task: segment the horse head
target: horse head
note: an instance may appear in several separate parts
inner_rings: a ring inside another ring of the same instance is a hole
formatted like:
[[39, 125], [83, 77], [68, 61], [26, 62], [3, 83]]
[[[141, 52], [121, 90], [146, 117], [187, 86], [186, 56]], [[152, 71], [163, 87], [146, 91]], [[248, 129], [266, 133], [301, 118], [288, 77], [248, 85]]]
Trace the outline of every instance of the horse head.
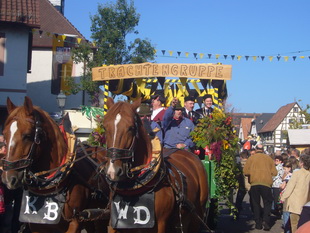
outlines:
[[[54, 142], [50, 139], [57, 137], [54, 129], [58, 128], [58, 127], [49, 116], [48, 114], [33, 104], [29, 97], [25, 97], [24, 105], [16, 107], [8, 97], [7, 102], [8, 117], [5, 123], [4, 130], [3, 131], [7, 146], [7, 155], [2, 159], [3, 167], [2, 181], [6, 184], [9, 189], [15, 189], [22, 186], [25, 176], [29, 172], [37, 172], [50, 169], [52, 164], [56, 165], [59, 161], [54, 157], [52, 157], [52, 153], [56, 154], [55, 149], [62, 147], [62, 150], [66, 150], [65, 141]], [[58, 146], [54, 146], [56, 142]]]
[[107, 176], [110, 181], [117, 182], [123, 181], [127, 179], [134, 178], [130, 170], [134, 167], [144, 164], [148, 158], [148, 156], [151, 152], [151, 144], [149, 139], [138, 115], [136, 111], [141, 103], [141, 98], [131, 104], [126, 102], [120, 102], [114, 103], [113, 98], [108, 98], [107, 104], [108, 108], [108, 111], [103, 121], [103, 125], [105, 129], [106, 135], [107, 155], [108, 159], [105, 168]]

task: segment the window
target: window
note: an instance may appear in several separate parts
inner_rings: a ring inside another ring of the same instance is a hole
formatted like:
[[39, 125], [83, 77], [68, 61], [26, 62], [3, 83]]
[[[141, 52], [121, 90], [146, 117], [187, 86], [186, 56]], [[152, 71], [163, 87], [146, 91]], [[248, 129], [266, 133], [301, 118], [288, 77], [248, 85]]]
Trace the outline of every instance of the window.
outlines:
[[294, 107], [293, 110], [293, 112], [298, 112], [298, 107]]
[[3, 76], [4, 74], [4, 66], [5, 60], [4, 62], [5, 56], [5, 42], [6, 38], [5, 37], [5, 33], [0, 32], [0, 76]]

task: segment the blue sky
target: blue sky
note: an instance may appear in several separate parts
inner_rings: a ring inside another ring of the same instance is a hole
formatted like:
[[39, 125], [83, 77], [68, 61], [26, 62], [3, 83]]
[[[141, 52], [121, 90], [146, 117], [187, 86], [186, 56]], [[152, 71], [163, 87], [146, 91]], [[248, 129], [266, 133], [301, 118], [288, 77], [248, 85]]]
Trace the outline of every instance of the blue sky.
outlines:
[[[223, 0], [219, 1], [197, 0], [135, 0], [136, 11], [140, 14], [140, 21], [137, 29], [139, 33], [138, 37], [149, 39], [158, 51], [156, 59], [157, 63], [215, 63], [219, 62], [232, 65], [232, 80], [227, 80], [228, 96], [227, 103], [233, 107], [235, 112], [267, 113], [276, 111], [282, 106], [299, 100], [302, 107], [310, 103], [310, 49], [310, 16], [309, 12], [310, 6], [310, 0], [298, 0], [294, 1], [288, 0]], [[104, 4], [109, 1], [90, 0], [86, 1], [65, 0], [65, 15], [68, 19], [87, 39], [91, 40], [90, 24], [91, 26], [90, 16], [97, 13], [98, 3]], [[195, 59], [192, 53], [204, 54], [203, 59]], [[240, 60], [231, 60], [231, 55], [242, 56]], [[259, 57], [255, 62], [252, 56], [265, 56], [264, 61]], [[162, 56], [161, 50], [166, 50], [166, 56]], [[169, 50], [174, 51], [173, 56], [168, 55]], [[215, 54], [220, 54], [219, 60], [215, 58]], [[189, 56], [185, 58], [185, 52], [189, 52]], [[273, 60], [269, 61], [269, 56], [274, 56]], [[176, 51], [182, 52], [179, 58]], [[207, 54], [213, 54], [210, 60]], [[276, 56], [281, 56], [279, 62]], [[226, 60], [223, 55], [228, 55]], [[249, 56], [248, 61], [244, 56]], [[297, 60], [292, 60], [295, 55]], [[283, 59], [287, 56], [288, 60]]]

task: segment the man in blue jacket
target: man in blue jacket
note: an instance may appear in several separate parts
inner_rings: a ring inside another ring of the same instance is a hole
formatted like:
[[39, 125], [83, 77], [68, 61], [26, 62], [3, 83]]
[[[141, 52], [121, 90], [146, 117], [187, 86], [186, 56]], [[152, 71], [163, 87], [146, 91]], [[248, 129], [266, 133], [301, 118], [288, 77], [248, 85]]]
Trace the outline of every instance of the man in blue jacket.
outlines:
[[185, 149], [189, 150], [193, 148], [194, 144], [191, 138], [190, 134], [194, 129], [194, 125], [191, 120], [187, 118], [182, 116], [182, 107], [177, 98], [174, 98], [170, 107], [166, 111], [164, 115], [162, 123], [162, 127], [164, 131], [164, 148], [174, 148]]

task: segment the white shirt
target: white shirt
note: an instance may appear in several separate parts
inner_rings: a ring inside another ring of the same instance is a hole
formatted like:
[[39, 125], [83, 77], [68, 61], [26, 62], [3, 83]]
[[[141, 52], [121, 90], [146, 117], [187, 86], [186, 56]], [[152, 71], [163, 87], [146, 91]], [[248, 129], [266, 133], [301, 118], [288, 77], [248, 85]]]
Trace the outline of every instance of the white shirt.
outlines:
[[157, 109], [152, 111], [151, 120], [153, 120], [156, 115], [165, 108], [163, 107], [161, 107]]

